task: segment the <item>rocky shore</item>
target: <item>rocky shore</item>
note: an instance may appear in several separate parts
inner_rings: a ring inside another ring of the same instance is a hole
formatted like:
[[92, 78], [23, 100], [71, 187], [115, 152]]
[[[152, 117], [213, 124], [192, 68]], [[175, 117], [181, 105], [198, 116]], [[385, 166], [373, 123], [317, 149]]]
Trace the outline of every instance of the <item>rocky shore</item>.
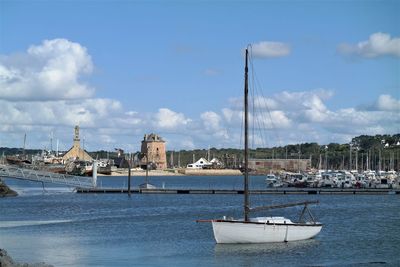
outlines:
[[0, 249], [0, 267], [53, 267], [53, 265], [50, 265], [43, 262], [39, 263], [27, 264], [29, 263], [18, 263], [13, 260], [8, 254], [6, 250], [2, 249]]
[[[17, 192], [16, 192], [8, 187], [0, 178], [0, 197], [5, 197], [16, 196], [18, 195]], [[1, 265], [0, 265], [1, 267], [3, 266]]]

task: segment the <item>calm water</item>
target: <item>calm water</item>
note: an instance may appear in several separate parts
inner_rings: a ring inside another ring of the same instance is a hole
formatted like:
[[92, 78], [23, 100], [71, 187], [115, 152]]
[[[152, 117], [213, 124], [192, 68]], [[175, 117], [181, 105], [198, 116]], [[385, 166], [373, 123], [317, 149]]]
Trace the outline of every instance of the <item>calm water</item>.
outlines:
[[[400, 266], [400, 195], [264, 195], [252, 196], [252, 205], [319, 199], [321, 203], [312, 208], [313, 214], [325, 225], [321, 233], [313, 240], [281, 244], [239, 245], [216, 245], [213, 237], [211, 225], [207, 223], [196, 224], [195, 219], [219, 218], [224, 215], [241, 216], [243, 195], [132, 195], [131, 199], [127, 195], [117, 194], [72, 194], [71, 189], [52, 186], [47, 186], [44, 194], [40, 184], [11, 180], [5, 180], [22, 195], [16, 198], [0, 198], [0, 247], [7, 249], [16, 260], [24, 262], [36, 262], [43, 261], [58, 266], [355, 266], [376, 266], [384, 264], [388, 266]], [[242, 185], [242, 177], [152, 177], [151, 182], [160, 187], [164, 184], [165, 188], [214, 188], [239, 189]], [[112, 178], [100, 178], [99, 185], [119, 187], [127, 183], [125, 177], [114, 177]], [[274, 212], [273, 214], [296, 218], [302, 208], [298, 207]], [[257, 177], [252, 180], [251, 188], [260, 188], [264, 186], [262, 177]], [[134, 187], [143, 182], [143, 178], [133, 177]]]

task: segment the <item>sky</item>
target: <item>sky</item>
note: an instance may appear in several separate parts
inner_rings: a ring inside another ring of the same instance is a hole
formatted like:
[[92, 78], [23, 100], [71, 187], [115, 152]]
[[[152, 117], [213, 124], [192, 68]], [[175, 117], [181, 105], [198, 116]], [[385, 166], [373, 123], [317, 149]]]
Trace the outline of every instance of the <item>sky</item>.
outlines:
[[350, 142], [352, 138], [359, 135], [391, 134], [400, 133], [400, 15], [400, 1], [137, 1], [119, 0], [71, 1], [0, 0], [0, 147], [21, 147], [26, 133], [26, 148], [45, 149], [56, 148], [57, 139], [60, 150], [68, 150], [72, 145], [73, 129], [76, 124], [81, 127], [81, 140], [88, 151], [123, 149], [129, 152], [139, 151], [144, 134], [157, 133], [166, 141], [167, 150], [176, 150], [214, 147], [219, 148], [240, 148], [242, 141], [244, 49], [251, 45], [252, 64], [256, 74], [257, 87], [262, 91], [255, 102], [264, 113], [250, 114], [263, 130], [262, 137], [252, 137], [251, 144], [255, 147], [315, 142], [321, 144]]

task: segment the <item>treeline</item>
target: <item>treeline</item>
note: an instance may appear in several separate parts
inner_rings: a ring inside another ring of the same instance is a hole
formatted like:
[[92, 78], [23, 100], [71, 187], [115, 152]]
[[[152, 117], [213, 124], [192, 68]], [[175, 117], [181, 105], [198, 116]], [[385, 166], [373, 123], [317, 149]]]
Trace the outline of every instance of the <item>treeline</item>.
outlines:
[[[353, 138], [350, 143], [344, 144], [332, 143], [325, 145], [321, 145], [317, 143], [305, 143], [268, 148], [259, 148], [250, 150], [250, 158], [263, 159], [311, 159], [311, 163], [313, 168], [346, 169], [370, 169], [381, 170], [399, 169], [400, 157], [400, 133], [393, 135], [379, 135], [371, 136], [363, 135]], [[181, 166], [186, 166], [186, 164], [193, 162], [193, 159], [197, 160], [201, 157], [208, 159], [208, 154], [211, 159], [215, 157], [224, 162], [227, 167], [238, 167], [243, 160], [243, 151], [238, 149], [222, 149], [210, 148], [210, 150], [192, 150], [188, 151], [184, 150], [173, 152], [174, 166], [178, 164], [177, 157], [180, 157]], [[167, 159], [170, 161], [172, 151], [167, 151]]]
[[[317, 143], [306, 143], [267, 148], [250, 149], [250, 158], [263, 159], [311, 159], [312, 167], [316, 168], [343, 169], [366, 169], [385, 170], [394, 169], [399, 170], [400, 164], [400, 134], [393, 135], [378, 135], [372, 136], [364, 135], [358, 136], [353, 138], [350, 143], [344, 144], [332, 143], [325, 145], [321, 145]], [[211, 148], [209, 149], [203, 149], [172, 151], [167, 151], [167, 161], [169, 167], [184, 167], [188, 164], [198, 160], [202, 157], [206, 159], [218, 158], [227, 168], [239, 168], [243, 160], [243, 150], [239, 149], [225, 148]], [[112, 159], [117, 158], [117, 153], [101, 150], [88, 153], [94, 158], [108, 158]], [[9, 155], [22, 154], [23, 150], [15, 148], [0, 148], [0, 154]], [[25, 153], [29, 155], [39, 154], [41, 150], [34, 150], [26, 149]]]

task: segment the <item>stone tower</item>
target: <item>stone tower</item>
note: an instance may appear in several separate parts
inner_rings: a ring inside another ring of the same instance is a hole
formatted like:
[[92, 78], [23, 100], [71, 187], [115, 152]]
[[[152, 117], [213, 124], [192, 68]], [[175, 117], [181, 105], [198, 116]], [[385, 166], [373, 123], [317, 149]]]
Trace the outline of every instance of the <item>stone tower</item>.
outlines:
[[148, 135], [146, 134], [145, 133], [141, 146], [141, 152], [144, 156], [141, 161], [141, 166], [146, 165], [146, 155], [147, 156], [149, 165], [152, 164], [158, 169], [162, 170], [167, 168], [166, 153], [165, 141], [159, 136], [156, 134], [152, 133]]

